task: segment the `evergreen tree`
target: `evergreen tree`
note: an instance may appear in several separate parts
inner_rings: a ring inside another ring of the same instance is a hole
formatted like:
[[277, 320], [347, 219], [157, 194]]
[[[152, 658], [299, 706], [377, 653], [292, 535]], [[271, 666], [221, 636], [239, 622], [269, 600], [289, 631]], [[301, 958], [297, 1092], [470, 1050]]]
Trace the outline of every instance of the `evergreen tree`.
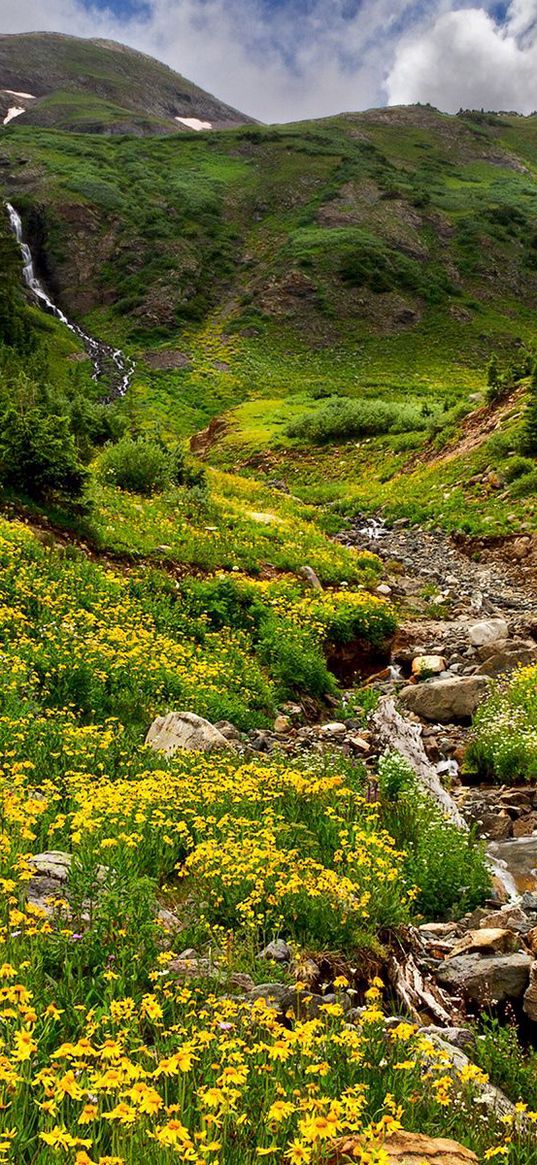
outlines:
[[522, 445], [523, 451], [532, 456], [537, 457], [537, 359], [533, 367], [530, 384], [528, 399], [525, 412]]
[[499, 367], [499, 362], [496, 353], [493, 353], [488, 364], [487, 371], [487, 398], [489, 402], [495, 401], [502, 392], [503, 382]]

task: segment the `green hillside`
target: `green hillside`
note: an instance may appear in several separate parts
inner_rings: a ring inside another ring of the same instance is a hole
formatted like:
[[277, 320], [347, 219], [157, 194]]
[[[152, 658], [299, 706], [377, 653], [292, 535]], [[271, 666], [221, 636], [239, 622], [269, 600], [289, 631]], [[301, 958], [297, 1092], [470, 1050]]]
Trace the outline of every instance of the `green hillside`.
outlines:
[[0, 111], [22, 103], [26, 111], [19, 114], [23, 123], [71, 131], [137, 135], [177, 133], [186, 128], [178, 118], [195, 118], [217, 129], [246, 123], [253, 120], [231, 108], [158, 61], [123, 45], [103, 40], [87, 40], [51, 33], [0, 35]]
[[[183, 439], [224, 413], [223, 434], [209, 455], [223, 468], [247, 467], [257, 457], [257, 474], [286, 477], [308, 500], [391, 506], [388, 480], [397, 475], [396, 510], [407, 495], [399, 477], [433, 431], [437, 448], [454, 439], [463, 414], [483, 401], [488, 360], [495, 351], [503, 369], [514, 363], [522, 376], [534, 336], [537, 301], [537, 118], [470, 113], [452, 117], [423, 106], [372, 111], [291, 126], [245, 128], [222, 133], [142, 138], [70, 134], [12, 124], [3, 132], [3, 191], [20, 210], [43, 276], [62, 307], [100, 336], [122, 344], [139, 362], [130, 400], [143, 426]], [[340, 399], [389, 402], [396, 412], [373, 425], [331, 423]], [[302, 417], [325, 410], [329, 404], [327, 440], [316, 440], [299, 426]], [[458, 523], [465, 505], [459, 495], [445, 521]], [[474, 526], [486, 516], [478, 492]], [[479, 459], [467, 467], [469, 479], [482, 468]], [[505, 512], [498, 511], [500, 526], [512, 508], [507, 494]], [[416, 493], [430, 494], [427, 473]], [[442, 510], [434, 500], [422, 516]], [[357, 451], [355, 436], [369, 442]], [[80, 98], [89, 118], [92, 103]], [[497, 457], [484, 453], [484, 468]], [[296, 445], [307, 455], [296, 461]], [[414, 507], [413, 485], [406, 501]]]

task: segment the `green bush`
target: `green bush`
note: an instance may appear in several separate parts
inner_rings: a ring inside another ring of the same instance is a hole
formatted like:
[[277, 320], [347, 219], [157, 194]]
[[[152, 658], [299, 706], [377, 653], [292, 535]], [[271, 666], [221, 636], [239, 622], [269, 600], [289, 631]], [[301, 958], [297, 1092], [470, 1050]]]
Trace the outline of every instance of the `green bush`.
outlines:
[[480, 706], [475, 715], [471, 742], [467, 754], [467, 761], [483, 779], [504, 782], [522, 779], [531, 780], [537, 778], [537, 667], [527, 666], [519, 669], [509, 680], [501, 680], [496, 683], [489, 698]]
[[537, 493], [537, 468], [533, 468], [530, 472], [526, 472], [514, 481], [510, 488], [511, 495], [516, 498], [520, 498], [532, 495]]
[[459, 917], [484, 901], [490, 891], [490, 874], [486, 861], [485, 846], [472, 833], [461, 830], [446, 817], [441, 810], [419, 787], [412, 768], [398, 753], [383, 756], [379, 765], [379, 780], [382, 799], [382, 821], [399, 848], [405, 851], [404, 867], [409, 886], [416, 886], [415, 909], [429, 919], [442, 919], [453, 916]]
[[475, 1049], [471, 1059], [490, 1077], [492, 1084], [501, 1089], [515, 1104], [522, 1095], [529, 1109], [534, 1111], [537, 1107], [537, 1054], [534, 1049], [524, 1049], [519, 1041], [517, 1029], [514, 1023], [505, 1024], [490, 1016], [484, 1016], [476, 1032]]
[[270, 669], [270, 674], [282, 699], [293, 694], [307, 694], [316, 698], [322, 698], [327, 695], [335, 695], [337, 691], [337, 682], [328, 669], [322, 650], [311, 630], [297, 625], [291, 620], [270, 615], [264, 622], [261, 629], [258, 653], [263, 663]]
[[391, 404], [378, 400], [367, 400], [361, 401], [342, 398], [330, 398], [325, 405], [313, 412], [302, 414], [288, 426], [286, 435], [319, 444], [335, 440], [345, 440], [357, 437], [381, 435], [390, 432], [407, 432], [425, 429], [427, 422], [420, 409], [412, 405], [398, 404]]
[[52, 414], [48, 415], [37, 406], [22, 413], [13, 407], [3, 415], [0, 439], [0, 480], [6, 485], [40, 500], [56, 493], [72, 502], [81, 498], [86, 482], [86, 472], [80, 462], [73, 434], [70, 430], [68, 418]]
[[534, 471], [536, 467], [534, 462], [529, 458], [522, 456], [513, 456], [508, 461], [505, 467], [502, 471], [505, 481], [510, 483]]
[[190, 495], [193, 509], [204, 508], [209, 500], [204, 470], [188, 462], [181, 445], [168, 449], [162, 442], [141, 437], [135, 438], [125, 436], [115, 444], [111, 444], [105, 449], [100, 462], [100, 474], [104, 481], [126, 491], [148, 496], [163, 491], [173, 485], [186, 486]]
[[142, 438], [134, 439], [126, 437], [114, 445], [110, 445], [104, 452], [100, 464], [101, 475], [105, 481], [127, 491], [145, 495], [161, 492], [170, 484], [172, 470], [169, 453], [159, 444]]

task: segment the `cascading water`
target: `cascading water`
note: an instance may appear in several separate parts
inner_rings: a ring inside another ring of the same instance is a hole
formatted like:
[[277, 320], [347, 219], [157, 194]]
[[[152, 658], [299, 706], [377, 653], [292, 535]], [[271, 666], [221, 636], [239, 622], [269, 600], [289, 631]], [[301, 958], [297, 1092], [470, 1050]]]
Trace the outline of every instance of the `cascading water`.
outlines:
[[91, 360], [93, 367], [93, 380], [97, 381], [107, 373], [111, 383], [111, 390], [105, 399], [109, 400], [124, 396], [131, 382], [135, 369], [135, 364], [122, 351], [94, 338], [78, 325], [71, 322], [68, 318], [52, 300], [36, 275], [31, 250], [24, 238], [22, 222], [20, 216], [10, 202], [5, 203], [11, 227], [20, 248], [23, 261], [23, 279], [36, 303], [43, 309], [56, 318], [81, 340]]

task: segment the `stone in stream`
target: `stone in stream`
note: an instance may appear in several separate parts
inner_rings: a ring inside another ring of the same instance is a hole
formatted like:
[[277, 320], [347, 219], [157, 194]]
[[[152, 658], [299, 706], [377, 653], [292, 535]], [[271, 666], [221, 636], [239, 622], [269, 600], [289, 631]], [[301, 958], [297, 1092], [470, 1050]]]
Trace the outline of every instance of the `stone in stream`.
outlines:
[[145, 743], [155, 751], [160, 751], [169, 756], [180, 750], [189, 751], [208, 751], [233, 748], [232, 742], [208, 721], [201, 717], [189, 712], [171, 712], [163, 717], [157, 717], [153, 722], [147, 734]]
[[468, 677], [456, 677], [428, 682], [422, 684], [405, 687], [399, 694], [399, 699], [404, 708], [424, 719], [435, 722], [447, 723], [470, 720], [480, 703], [486, 696], [489, 684], [488, 677], [473, 675]]
[[[532, 925], [523, 909], [517, 904], [508, 904], [501, 909], [490, 912], [486, 912], [483, 908], [479, 908], [479, 920], [478, 924], [480, 929], [489, 930], [498, 928], [513, 931], [520, 935], [526, 935], [530, 929]], [[470, 918], [475, 920], [476, 911]]]
[[492, 857], [504, 863], [513, 880], [518, 893], [537, 890], [537, 836], [533, 836], [494, 842], [489, 846], [489, 851]]
[[530, 971], [533, 961], [531, 955], [520, 952], [506, 955], [483, 956], [477, 953], [461, 955], [446, 960], [437, 970], [437, 976], [439, 983], [463, 995], [470, 1003], [480, 1004], [521, 999], [528, 987]]

